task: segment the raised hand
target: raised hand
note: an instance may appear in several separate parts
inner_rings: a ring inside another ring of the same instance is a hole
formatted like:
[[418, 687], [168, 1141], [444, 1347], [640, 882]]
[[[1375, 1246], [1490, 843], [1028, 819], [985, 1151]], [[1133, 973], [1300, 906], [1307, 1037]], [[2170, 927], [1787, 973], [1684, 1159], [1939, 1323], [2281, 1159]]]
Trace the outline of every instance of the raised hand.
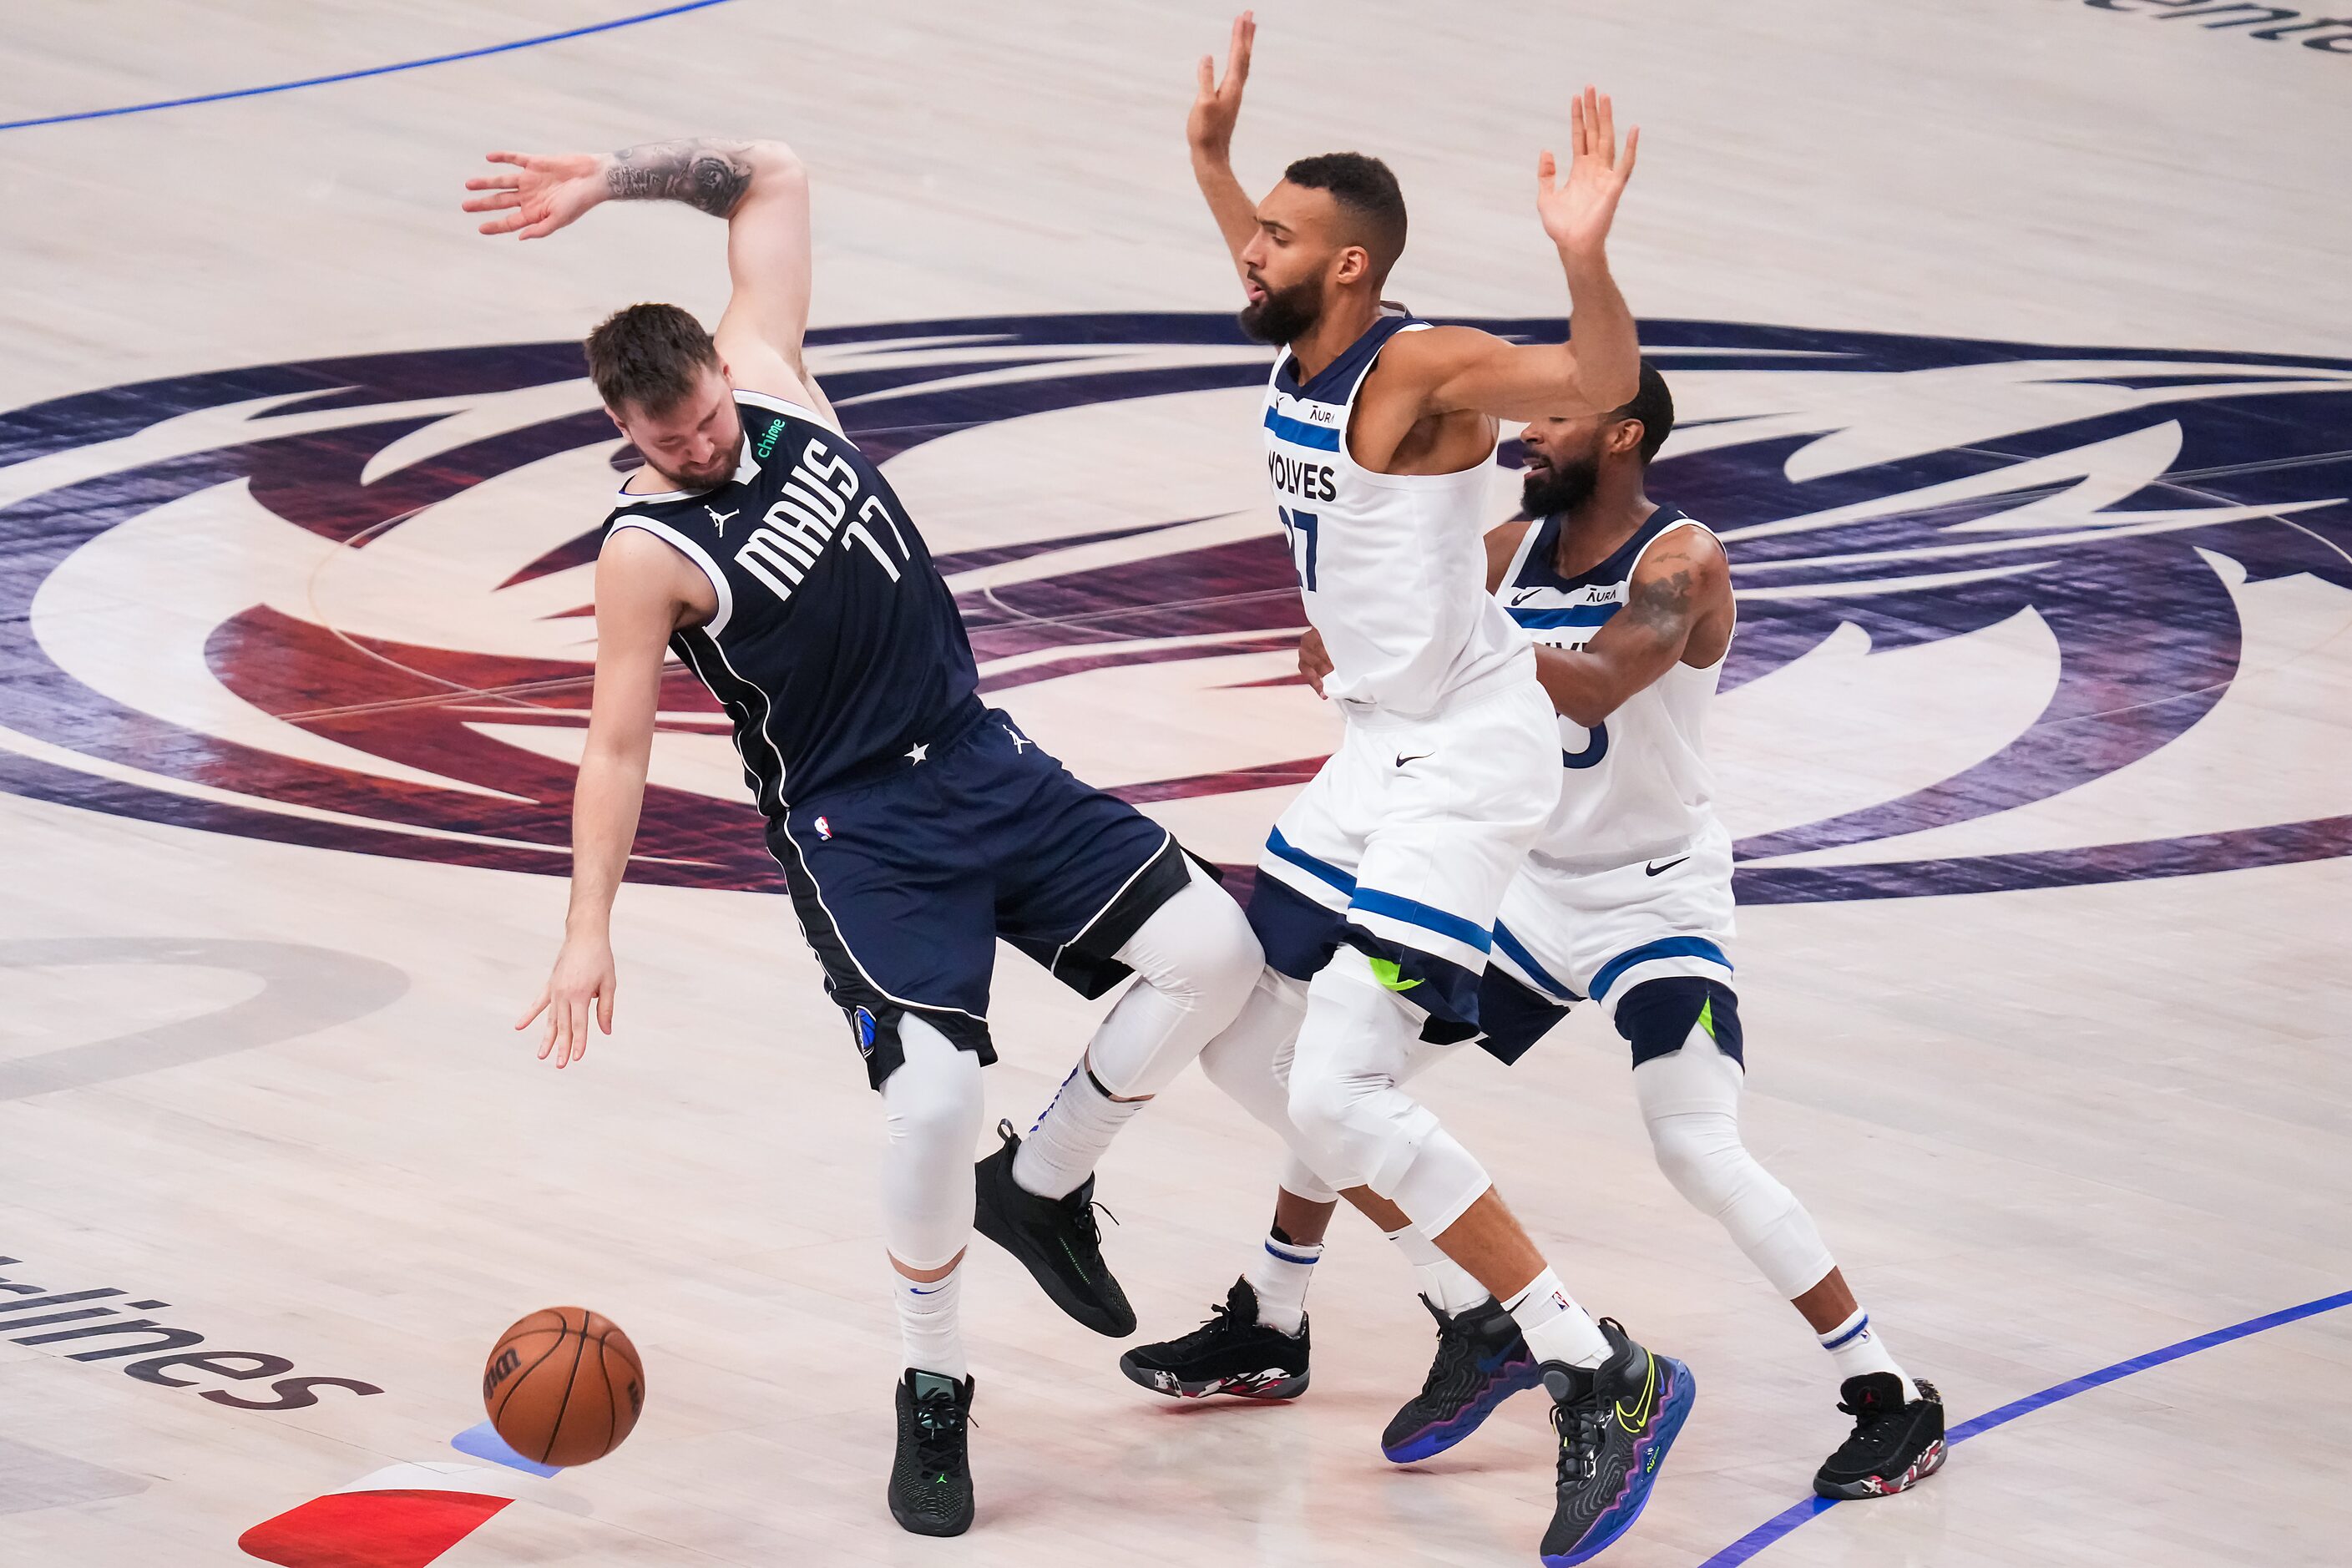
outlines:
[[479, 233], [494, 236], [516, 233], [522, 239], [543, 237], [572, 223], [608, 195], [604, 158], [592, 154], [543, 155], [493, 151], [487, 158], [493, 163], [510, 165], [510, 169], [467, 180], [466, 189], [485, 194], [466, 200], [462, 209], [470, 213], [501, 213], [479, 225]]
[[1188, 141], [1194, 153], [1221, 163], [1227, 160], [1247, 78], [1255, 29], [1253, 13], [1244, 11], [1234, 19], [1224, 77], [1221, 83], [1216, 77], [1213, 58], [1205, 55], [1199, 60], [1196, 98], [1187, 121]]
[[1563, 252], [1590, 258], [1601, 252], [1619, 200], [1634, 167], [1639, 127], [1629, 129], [1621, 159], [1617, 153], [1612, 100], [1589, 85], [1571, 105], [1573, 151], [1568, 175], [1555, 184], [1556, 165], [1553, 153], [1547, 149], [1538, 156], [1537, 205], [1545, 231]]

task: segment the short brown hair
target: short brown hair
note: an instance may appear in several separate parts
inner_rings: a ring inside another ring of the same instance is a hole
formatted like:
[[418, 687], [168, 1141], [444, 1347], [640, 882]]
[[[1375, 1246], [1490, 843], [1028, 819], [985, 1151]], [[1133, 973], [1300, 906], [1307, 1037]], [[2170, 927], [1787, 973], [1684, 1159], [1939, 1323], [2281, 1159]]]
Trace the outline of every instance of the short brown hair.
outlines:
[[588, 372], [604, 405], [616, 411], [634, 405], [646, 414], [658, 415], [676, 405], [691, 393], [699, 371], [719, 366], [719, 354], [711, 336], [691, 314], [676, 305], [640, 302], [614, 313], [592, 332], [584, 343]]

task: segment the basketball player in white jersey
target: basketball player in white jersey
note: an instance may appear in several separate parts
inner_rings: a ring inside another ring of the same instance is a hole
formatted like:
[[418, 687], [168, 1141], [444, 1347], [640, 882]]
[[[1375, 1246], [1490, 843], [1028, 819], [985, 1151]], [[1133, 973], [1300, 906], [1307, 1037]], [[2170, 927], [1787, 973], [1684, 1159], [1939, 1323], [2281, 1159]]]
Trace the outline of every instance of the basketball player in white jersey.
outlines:
[[1399, 1084], [1427, 1042], [1463, 1042], [1478, 1033], [1478, 992], [1503, 892], [1560, 795], [1556, 736], [1529, 641], [1485, 592], [1485, 492], [1499, 418], [1618, 407], [1639, 383], [1635, 324], [1608, 270], [1604, 241], [1633, 161], [1633, 136], [1619, 158], [1610, 105], [1589, 88], [1573, 110], [1574, 157], [1562, 181], [1549, 152], [1538, 160], [1538, 211], [1562, 266], [1574, 316], [1569, 342], [1521, 346], [1471, 329], [1433, 327], [1382, 307], [1380, 289], [1405, 241], [1405, 205], [1385, 164], [1352, 153], [1297, 161], [1263, 201], [1252, 204], [1228, 159], [1255, 31], [1247, 14], [1236, 20], [1223, 82], [1205, 59], [1189, 130], [1196, 176], [1244, 281], [1244, 329], [1280, 348], [1262, 413], [1269, 475], [1307, 615], [1334, 664], [1325, 686], [1348, 720], [1341, 749], [1282, 815], [1270, 834], [1249, 910], [1269, 967], [1242, 1015], [1202, 1055], [1213, 1076], [1258, 1077], [1272, 1059], [1286, 1089], [1279, 1108], [1253, 1105], [1332, 1186], [1425, 1236], [1505, 1303], [1535, 1351], [1558, 1428], [1556, 1511], [1539, 1550], [1549, 1565], [1582, 1563], [1630, 1528], [1695, 1397], [1688, 1371], [1577, 1306], [1472, 1154]]
[[[646, 459], [614, 500], [595, 569], [595, 688], [573, 810], [573, 873], [565, 936], [547, 983], [517, 1028], [545, 1014], [540, 1053], [561, 1068], [586, 1051], [590, 1021], [611, 1032], [616, 978], [608, 923], [638, 822], [665, 680], [665, 651], [674, 652], [725, 707], [772, 853], [849, 1037], [794, 1033], [860, 1061], [887, 1123], [879, 1207], [904, 1352], [888, 1507], [910, 1532], [957, 1535], [975, 1517], [967, 1437], [974, 1385], [959, 1325], [962, 1265], [973, 1228], [1013, 1251], [1062, 1310], [1096, 1331], [1124, 1338], [1136, 1319], [1100, 1255], [1092, 1170], [1116, 1134], [1251, 995], [1262, 956], [1241, 911], [1157, 823], [1074, 777], [977, 693], [976, 666], [952, 595], [886, 475], [845, 435], [802, 353], [812, 275], [807, 174], [779, 142], [692, 140], [595, 155], [491, 154], [497, 170], [467, 183], [485, 233], [545, 237], [608, 200], [669, 199], [724, 219], [732, 294], [714, 336], [677, 306], [642, 303], [615, 313], [586, 341], [587, 370], [615, 424]], [[973, 1168], [984, 1103], [980, 1068], [996, 1058], [986, 1010], [1000, 936], [1089, 997], [1135, 974], [1025, 1141], [1003, 1125], [1003, 1146]]]
[[[1717, 1220], [1777, 1291], [1794, 1303], [1832, 1359], [1853, 1431], [1815, 1474], [1815, 1490], [1833, 1499], [1895, 1495], [1935, 1472], [1945, 1457], [1942, 1401], [1931, 1384], [1907, 1382], [1840, 1273], [1806, 1210], [1745, 1148], [1738, 1123], [1745, 1051], [1726, 941], [1734, 934], [1731, 841], [1715, 813], [1704, 726], [1735, 628], [1735, 605], [1723, 549], [1703, 524], [1644, 494], [1644, 470], [1673, 426], [1673, 403], [1664, 377], [1645, 361], [1637, 396], [1610, 415], [1538, 419], [1525, 429], [1524, 516], [1487, 535], [1488, 587], [1537, 641], [1539, 674], [1554, 702], [1565, 782], [1559, 805], [1504, 899], [1480, 999], [1483, 1047], [1512, 1063], [1584, 999], [1599, 1005], [1631, 1046], [1635, 1091], [1662, 1171], [1692, 1205]], [[1275, 1232], [1212, 1321], [1180, 1342], [1138, 1348], [1121, 1360], [1130, 1377], [1164, 1394], [1290, 1397], [1307, 1385], [1304, 1294], [1337, 1195], [1294, 1158], [1277, 1196]], [[1417, 1272], [1440, 1342], [1426, 1384], [1382, 1434], [1383, 1454], [1396, 1463], [1421, 1461], [1465, 1439], [1507, 1397], [1537, 1383], [1536, 1361], [1509, 1313], [1415, 1227], [1391, 1233]], [[1332, 665], [1313, 631], [1301, 645], [1301, 671], [1322, 690]], [[1268, 1062], [1257, 1094], [1270, 1103], [1280, 1096]]]

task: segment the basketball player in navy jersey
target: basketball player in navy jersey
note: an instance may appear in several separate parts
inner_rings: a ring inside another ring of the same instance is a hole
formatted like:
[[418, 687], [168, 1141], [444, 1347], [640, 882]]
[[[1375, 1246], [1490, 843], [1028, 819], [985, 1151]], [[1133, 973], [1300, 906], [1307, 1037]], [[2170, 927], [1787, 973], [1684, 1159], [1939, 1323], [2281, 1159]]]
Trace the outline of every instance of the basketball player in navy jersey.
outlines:
[[[602, 156], [491, 154], [499, 172], [467, 182], [486, 234], [551, 235], [607, 199], [670, 199], [725, 219], [732, 294], [715, 336], [674, 305], [633, 305], [600, 325], [585, 343], [589, 374], [614, 421], [646, 460], [616, 496], [595, 570], [597, 651], [592, 713], [574, 806], [574, 864], [566, 933], [548, 984], [518, 1028], [545, 1014], [540, 1054], [562, 1067], [584, 1054], [591, 1018], [609, 1034], [616, 986], [608, 919], [636, 831], [667, 649], [677, 654], [726, 709], [771, 848], [888, 1122], [881, 1203], [906, 1353], [889, 1507], [911, 1532], [960, 1534], [973, 1518], [965, 1429], [973, 1387], [958, 1327], [961, 1266], [972, 1227], [1009, 1248], [1065, 1311], [1104, 1334], [1131, 1333], [1135, 1316], [1099, 1253], [1091, 1172], [1117, 1131], [1234, 1016], [1256, 980], [1262, 953], [1240, 910], [1162, 829], [1123, 803], [1078, 783], [1010, 719], [977, 698], [975, 664], [951, 595], [889, 482], [845, 436], [802, 355], [811, 279], [807, 177], [798, 159], [776, 142], [676, 141]], [[979, 1068], [995, 1058], [985, 1010], [1000, 934], [1088, 996], [1136, 975], [1025, 1141], [1001, 1123], [1003, 1146], [972, 1169], [983, 1104]]]
[[1639, 359], [1634, 321], [1608, 268], [1605, 241], [1634, 159], [1633, 132], [1619, 153], [1610, 102], [1589, 87], [1572, 109], [1573, 157], [1564, 180], [1548, 152], [1538, 160], [1537, 211], [1560, 263], [1573, 311], [1568, 342], [1523, 345], [1465, 327], [1435, 327], [1382, 304], [1381, 286], [1405, 245], [1405, 204], [1387, 166], [1356, 153], [1300, 159], [1255, 204], [1229, 162], [1255, 32], [1249, 15], [1236, 18], [1224, 79], [1205, 58], [1187, 132], [1197, 181], [1244, 284], [1244, 330], [1279, 347], [1260, 416], [1269, 480], [1308, 619], [1334, 666], [1325, 686], [1347, 720], [1339, 749], [1284, 811], [1267, 837], [1249, 909], [1269, 966], [1238, 1018], [1202, 1056], [1212, 1077], [1284, 1137], [1305, 1165], [1394, 1230], [1415, 1227], [1502, 1302], [1532, 1350], [1557, 1430], [1555, 1512], [1538, 1549], [1549, 1568], [1586, 1562], [1632, 1527], [1696, 1398], [1690, 1370], [1578, 1305], [1474, 1157], [1402, 1084], [1420, 1059], [1479, 1034], [1479, 986], [1503, 894], [1561, 795], [1557, 730], [1528, 639], [1486, 592], [1486, 486], [1500, 419], [1605, 413], [1635, 395]]
[[[1635, 1096], [1662, 1172], [1693, 1205], [1717, 1221], [1769, 1284], [1806, 1319], [1832, 1359], [1853, 1431], [1813, 1479], [1820, 1495], [1841, 1499], [1896, 1495], [1936, 1472], [1946, 1456], [1942, 1399], [1931, 1384], [1908, 1380], [1839, 1269], [1805, 1207], [1748, 1152], [1739, 1129], [1745, 1047], [1727, 941], [1734, 934], [1730, 840], [1715, 812], [1704, 725], [1735, 629], [1736, 605], [1724, 549], [1704, 524], [1645, 494], [1645, 470], [1674, 426], [1674, 404], [1664, 376], [1645, 361], [1637, 396], [1607, 415], [1542, 418], [1526, 426], [1522, 516], [1487, 534], [1488, 587], [1538, 642], [1538, 672], [1559, 715], [1562, 799], [1504, 900], [1495, 931], [1497, 952], [1480, 983], [1481, 1047], [1512, 1063], [1588, 999], [1630, 1044]], [[1293, 1397], [1309, 1376], [1303, 1299], [1338, 1195], [1294, 1159], [1276, 1194], [1275, 1229], [1211, 1321], [1181, 1340], [1130, 1350], [1120, 1363], [1135, 1382], [1174, 1396]], [[1513, 1393], [1537, 1385], [1537, 1363], [1516, 1322], [1487, 1290], [1412, 1227], [1391, 1235], [1415, 1270], [1440, 1342], [1423, 1387], [1382, 1433], [1383, 1455], [1395, 1463], [1417, 1463], [1462, 1442]], [[1320, 692], [1332, 665], [1313, 631], [1301, 643], [1301, 672]], [[1269, 1060], [1261, 1095], [1277, 1098]]]

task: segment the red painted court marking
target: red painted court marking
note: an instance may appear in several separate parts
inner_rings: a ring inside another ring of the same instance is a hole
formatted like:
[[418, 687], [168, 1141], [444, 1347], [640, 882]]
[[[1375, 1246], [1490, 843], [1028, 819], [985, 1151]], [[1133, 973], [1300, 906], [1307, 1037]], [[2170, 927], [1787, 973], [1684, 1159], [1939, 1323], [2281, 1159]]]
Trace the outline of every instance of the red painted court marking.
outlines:
[[415, 1489], [393, 1489], [331, 1494], [313, 1500], [247, 1531], [237, 1543], [247, 1554], [285, 1568], [425, 1568], [509, 1504], [511, 1499], [475, 1493]]

